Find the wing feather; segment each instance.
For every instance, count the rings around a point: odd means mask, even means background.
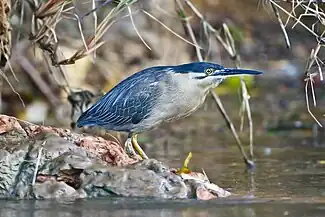
[[[167,77],[166,69],[159,71],[150,68],[139,72],[129,77],[121,82],[105,95],[90,108],[79,117],[78,122],[78,127],[89,125],[93,125],[101,126],[109,130],[126,131],[131,131],[132,126],[137,124],[149,116],[151,110],[156,103],[156,101],[161,93],[161,89],[159,83],[166,75]]]

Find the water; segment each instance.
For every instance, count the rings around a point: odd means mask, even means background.
[[[324,183],[325,177],[325,149],[321,148],[296,146],[294,147],[279,147],[275,148],[259,147],[256,152],[258,160],[256,169],[252,171],[246,170],[236,149],[218,148],[194,152],[190,165],[193,170],[199,171],[203,167],[212,182],[231,191],[234,195],[229,198],[210,201],[183,200],[171,201],[166,200],[144,199],[107,198],[92,200],[62,201],[12,201],[4,200],[0,201],[0,217],[7,217],[69,217],[86,216],[98,217],[105,216],[121,217],[128,216],[151,217],[173,217],[178,216],[187,217],[196,216],[203,217],[207,216],[229,217],[236,216],[240,217],[247,216],[251,217],[300,216],[309,217],[325,216],[325,187]],[[163,156],[158,157],[176,167],[181,163],[171,155],[169,157]]]
[[[73,217],[77,216],[84,217],[123,217],[130,216],[141,217],[145,216],[160,217],[178,217],[176,216],[189,217],[195,216],[204,217],[214,216],[221,217],[228,217],[232,216],[237,217],[255,217],[259,216],[263,217],[286,216],[314,216],[324,216],[325,208],[325,204],[321,203],[312,203],[280,201],[236,200],[229,200],[202,202],[194,201],[165,201],[141,200],[115,200],[108,199],[104,200],[94,200],[78,201],[71,203],[62,203],[51,201],[21,201],[17,202],[3,201],[1,204],[0,216],[39,217]]]

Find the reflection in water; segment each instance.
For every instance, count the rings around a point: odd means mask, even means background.
[[[253,198],[255,195],[256,186],[255,183],[255,174],[254,170],[247,170],[248,182],[248,186],[249,190],[248,194],[252,196]]]
[[[79,201],[69,203],[50,201],[2,201],[1,204],[0,216],[3,217],[109,217],[125,217],[129,216],[140,217],[206,217],[214,216],[219,217],[263,217],[286,216],[311,216],[309,217],[323,216],[325,208],[325,204],[293,203],[286,201],[270,202],[254,201],[228,200],[207,202],[187,201],[177,201],[172,203],[168,201],[163,201],[129,200],[128,201],[119,199],[115,200],[101,200]]]
[[[211,181],[229,190],[234,194],[231,198],[209,201],[183,200],[176,201],[144,199],[107,198],[99,200],[55,201],[16,201],[0,200],[0,217],[109,217],[124,217],[128,216],[151,217],[190,217],[194,216],[203,217],[215,216],[220,217],[243,217],[308,216],[313,217],[324,216],[325,209],[324,164],[320,163],[324,161],[324,150],[320,148],[273,148],[271,153],[264,157],[262,147],[257,152],[258,160],[255,170],[246,170],[237,151],[223,149],[209,149],[209,153],[193,153],[191,168],[197,171],[204,168]],[[164,159],[175,167],[179,164],[179,160]]]

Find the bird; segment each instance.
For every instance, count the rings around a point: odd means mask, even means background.
[[[123,148],[131,156],[138,154],[142,160],[149,158],[137,142],[137,135],[146,131],[154,129],[165,123],[175,121],[187,117],[196,111],[204,102],[210,90],[218,86],[226,77],[245,75],[258,75],[264,72],[248,69],[226,68],[221,65],[210,62],[191,62],[178,65],[164,65],[149,67],[135,73],[121,81],[84,112],[80,116],[77,121],[77,127],[81,128],[86,126],[99,127],[112,131],[123,132],[129,134]]]

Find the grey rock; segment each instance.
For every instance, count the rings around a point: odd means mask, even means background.
[[[13,188],[12,188],[15,184],[20,173],[22,165],[26,162],[26,156],[28,152],[28,146],[26,143],[22,142],[20,143],[19,143],[14,147],[9,148],[0,150],[1,159],[0,160],[0,194],[3,195],[11,195],[13,190]]]
[[[68,185],[64,182],[59,182],[52,180],[50,180],[43,183],[37,183],[33,186],[33,190],[34,196],[37,199],[47,199],[74,198],[81,198],[85,196],[84,194],[81,194],[77,192],[74,188]]]
[[[215,198],[219,191],[217,187],[213,186],[215,192],[212,196],[212,191],[207,188],[208,184],[198,176],[192,180],[191,175],[183,176],[176,175],[168,166],[154,159],[139,161],[128,157],[118,144],[98,137],[84,136],[63,129],[39,126],[26,123],[11,117],[0,115],[0,197],[30,198],[39,199],[64,198],[68,199],[106,197],[111,196],[136,197],[150,197],[170,199],[177,198],[195,198],[198,192],[202,195],[201,198]]]
[[[167,171],[167,167],[153,158],[124,168],[110,167],[101,168],[99,171],[97,168],[90,168],[85,170],[81,175],[83,184],[82,187],[85,190],[89,197],[108,196],[114,195],[128,197],[147,197],[170,198],[187,198],[187,187],[180,177],[173,173]]]

